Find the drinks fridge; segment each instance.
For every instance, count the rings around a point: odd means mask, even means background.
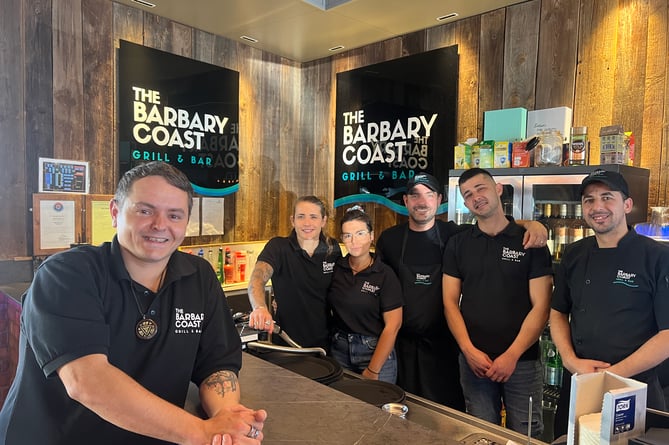
[[[506,213],[517,219],[531,220],[550,217],[560,219],[561,206],[566,205],[566,219],[574,220],[580,203],[579,188],[582,179],[595,169],[601,169],[619,172],[623,175],[628,183],[634,206],[627,218],[629,225],[648,220],[648,204],[649,170],[625,165],[613,164],[609,165],[597,165],[519,168],[498,168],[488,169],[498,183],[504,184],[502,202]],[[466,170],[449,170],[448,199],[448,219],[460,223],[472,223],[472,216],[464,205],[458,186],[458,178]],[[551,216],[545,214],[546,204],[550,204]]]

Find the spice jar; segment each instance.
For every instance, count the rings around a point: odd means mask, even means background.
[[[571,127],[571,134],[568,158],[568,165],[572,166],[575,165],[588,165],[588,157],[589,145],[587,131],[587,127]]]
[[[542,130],[538,135],[540,141],[534,150],[534,167],[553,166],[561,166],[562,162],[563,149],[562,146],[562,136],[559,130],[551,129],[553,130]]]

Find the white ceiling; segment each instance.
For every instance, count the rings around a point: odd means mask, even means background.
[[[353,0],[325,11],[302,0],[145,0],[157,5],[153,9],[130,0],[115,0],[121,3],[142,9],[163,17],[218,35],[239,41],[241,36],[249,36],[258,39],[257,43],[244,42],[260,49],[300,62],[306,62],[335,54],[329,49],[342,44],[344,51],[412,32],[515,4],[526,0]],[[459,17],[439,22],[437,18],[455,12]],[[318,4],[338,3],[343,0],[309,0]]]

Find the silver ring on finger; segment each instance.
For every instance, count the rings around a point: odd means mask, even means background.
[[[259,436],[260,432],[261,431],[254,426],[255,425],[250,425],[250,429],[246,436],[247,437],[254,439],[255,439]]]

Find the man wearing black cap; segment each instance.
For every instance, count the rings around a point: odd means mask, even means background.
[[[597,169],[584,179],[580,188],[584,221],[594,230],[595,236],[585,238],[568,246],[557,269],[550,318],[551,335],[562,357],[563,365],[569,372],[565,373],[555,423],[555,434],[566,434],[571,373],[583,374],[605,370],[624,377],[630,377],[648,383],[647,406],[664,410],[665,404],[655,367],[669,357],[669,248],[649,238],[639,235],[627,225],[626,215],[631,212],[633,204],[626,181],[619,173]]]
[[[409,214],[408,222],[391,227],[382,232],[377,242],[376,253],[385,263],[391,266],[400,279],[405,302],[402,327],[396,340],[396,350],[398,358],[398,385],[407,391],[464,412],[464,399],[459,381],[457,345],[447,326],[444,315],[442,295],[442,260],[444,248],[450,236],[462,230],[457,224],[436,219],[437,210],[442,198],[440,182],[433,176],[426,173],[418,173],[407,182],[407,191],[403,198]],[[544,227],[539,223],[531,221],[523,224],[528,231],[524,240],[527,246],[537,247],[545,244],[547,235]]]

